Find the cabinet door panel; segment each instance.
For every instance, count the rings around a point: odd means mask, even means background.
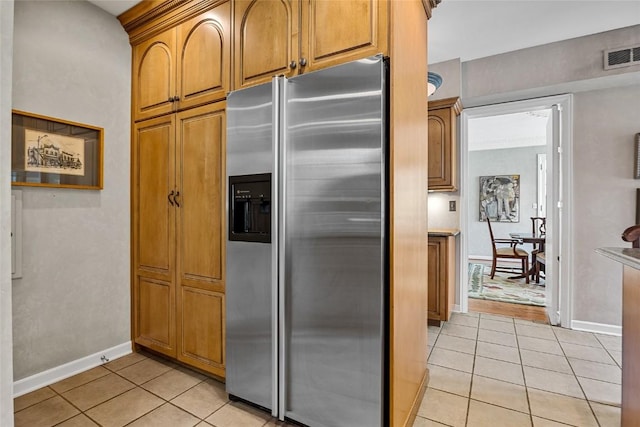
[[[451,160],[451,141],[449,133],[449,124],[451,121],[451,111],[447,109],[429,111],[428,122],[428,171],[429,189],[436,187],[442,189],[451,186],[451,170],[450,166]]]
[[[175,241],[174,234],[175,210],[168,197],[175,185],[174,162],[175,149],[174,138],[174,116],[169,116],[137,123],[134,128],[134,147],[132,152],[133,170],[132,176],[133,212],[134,265],[139,272],[144,271],[146,275],[170,282],[175,272]]]
[[[443,103],[447,104],[441,108],[430,108],[428,114],[428,189],[438,191],[455,191],[457,188],[457,157],[456,120],[460,108],[459,101],[456,97],[450,99],[434,101],[433,103]]]
[[[224,294],[188,287],[182,287],[180,297],[181,303],[180,318],[180,349],[178,355],[178,359],[204,370],[223,377],[224,371]]]
[[[175,357],[175,287],[170,283],[149,280],[140,276],[136,282],[135,303],[135,313],[134,334],[136,343],[143,345],[160,352]]]
[[[220,102],[178,113],[177,158],[180,194],[177,221],[178,257],[178,359],[219,376],[224,376],[223,348],[224,262],[224,181],[220,178],[224,176],[225,136],[226,123],[224,109],[226,103]]]
[[[180,64],[178,70],[179,93],[180,93],[179,109],[182,109],[224,98],[229,89],[230,67],[230,3],[226,2],[207,12],[179,26],[180,42]]]
[[[441,290],[440,283],[442,274],[440,266],[441,262],[441,257],[445,255],[441,253],[441,246],[439,241],[431,238],[430,237],[428,245],[428,311],[429,319],[440,319],[442,308],[440,302],[441,298],[440,294]]]
[[[306,58],[308,62],[306,70],[313,70],[381,53],[387,53],[388,2],[373,0],[319,0],[311,2],[303,2],[302,15],[302,56]]]
[[[175,42],[175,29],[171,29],[153,38],[133,47],[133,74],[132,83],[133,87],[134,119],[140,120],[173,111],[173,102],[169,99],[176,95]]]
[[[278,0],[237,0],[235,4],[235,11],[234,15],[235,23],[235,89],[250,86],[269,81],[273,76],[283,74],[287,76],[294,75],[297,68],[290,68],[290,62],[298,60],[298,1]]]
[[[224,205],[224,183],[221,178],[224,174],[223,165],[226,123],[223,102],[187,111],[178,115],[179,185],[180,191],[178,215],[179,265],[180,282],[202,282],[202,287],[211,284],[222,285],[224,259],[223,255],[224,221],[223,215]]]

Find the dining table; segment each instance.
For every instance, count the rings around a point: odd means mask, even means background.
[[[545,248],[545,243],[546,237],[544,234],[515,232],[509,234],[512,239],[520,240],[523,243],[532,244],[534,248],[533,256],[531,265],[528,272],[525,274],[509,277],[509,279],[518,279],[525,278],[528,276],[532,278],[535,277],[536,271],[536,261],[535,254],[539,252],[544,252]]]

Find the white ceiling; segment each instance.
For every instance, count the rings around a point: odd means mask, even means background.
[[[470,119],[468,123],[468,151],[514,148],[530,146],[547,145],[547,125],[549,118],[550,110],[539,110],[541,111],[518,113]]]
[[[466,61],[520,49],[634,25],[640,24],[640,0],[483,0],[445,0],[433,11],[433,15],[429,22],[429,64],[457,58]]]
[[[88,0],[89,2],[94,4],[113,15],[117,16],[132,7],[136,4],[140,2],[139,0]]]

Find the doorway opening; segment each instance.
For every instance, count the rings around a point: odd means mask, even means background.
[[[570,169],[571,138],[570,131],[571,95],[558,96],[466,109],[461,116],[461,203],[460,309],[464,312],[469,309],[512,316],[516,313],[525,313],[527,318],[538,321],[548,320],[553,325],[568,325],[570,317],[569,262],[561,255],[568,249],[570,231],[569,214],[571,181],[564,178]]]

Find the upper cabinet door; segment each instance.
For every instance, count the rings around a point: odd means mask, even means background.
[[[380,53],[388,54],[388,12],[389,2],[381,0],[318,0],[314,1],[302,0],[302,7],[301,58],[306,59],[306,66],[301,72],[315,70],[366,57]]]
[[[227,1],[204,13],[178,26],[178,44],[177,91],[174,95],[178,97],[176,109],[181,110],[213,101],[224,99],[230,89],[231,33],[230,35],[231,4]]]
[[[171,29],[133,47],[133,80],[132,78],[134,119],[139,120],[165,114],[173,111],[173,98],[176,94],[176,65],[175,29]]]
[[[456,129],[457,117],[463,108],[458,97],[429,102],[428,119],[428,190],[433,191],[440,191],[451,192],[457,190],[457,146]]]
[[[451,148],[452,144],[451,135],[451,110],[446,109],[433,110],[429,111],[428,122],[428,180],[429,190],[435,190],[454,191],[455,189],[451,180]]]
[[[299,5],[298,0],[237,0],[234,4],[234,40],[235,45],[234,58],[235,90],[269,81],[274,75],[284,75],[289,77],[295,74],[298,67],[298,61],[299,43],[298,39],[299,23]]]

